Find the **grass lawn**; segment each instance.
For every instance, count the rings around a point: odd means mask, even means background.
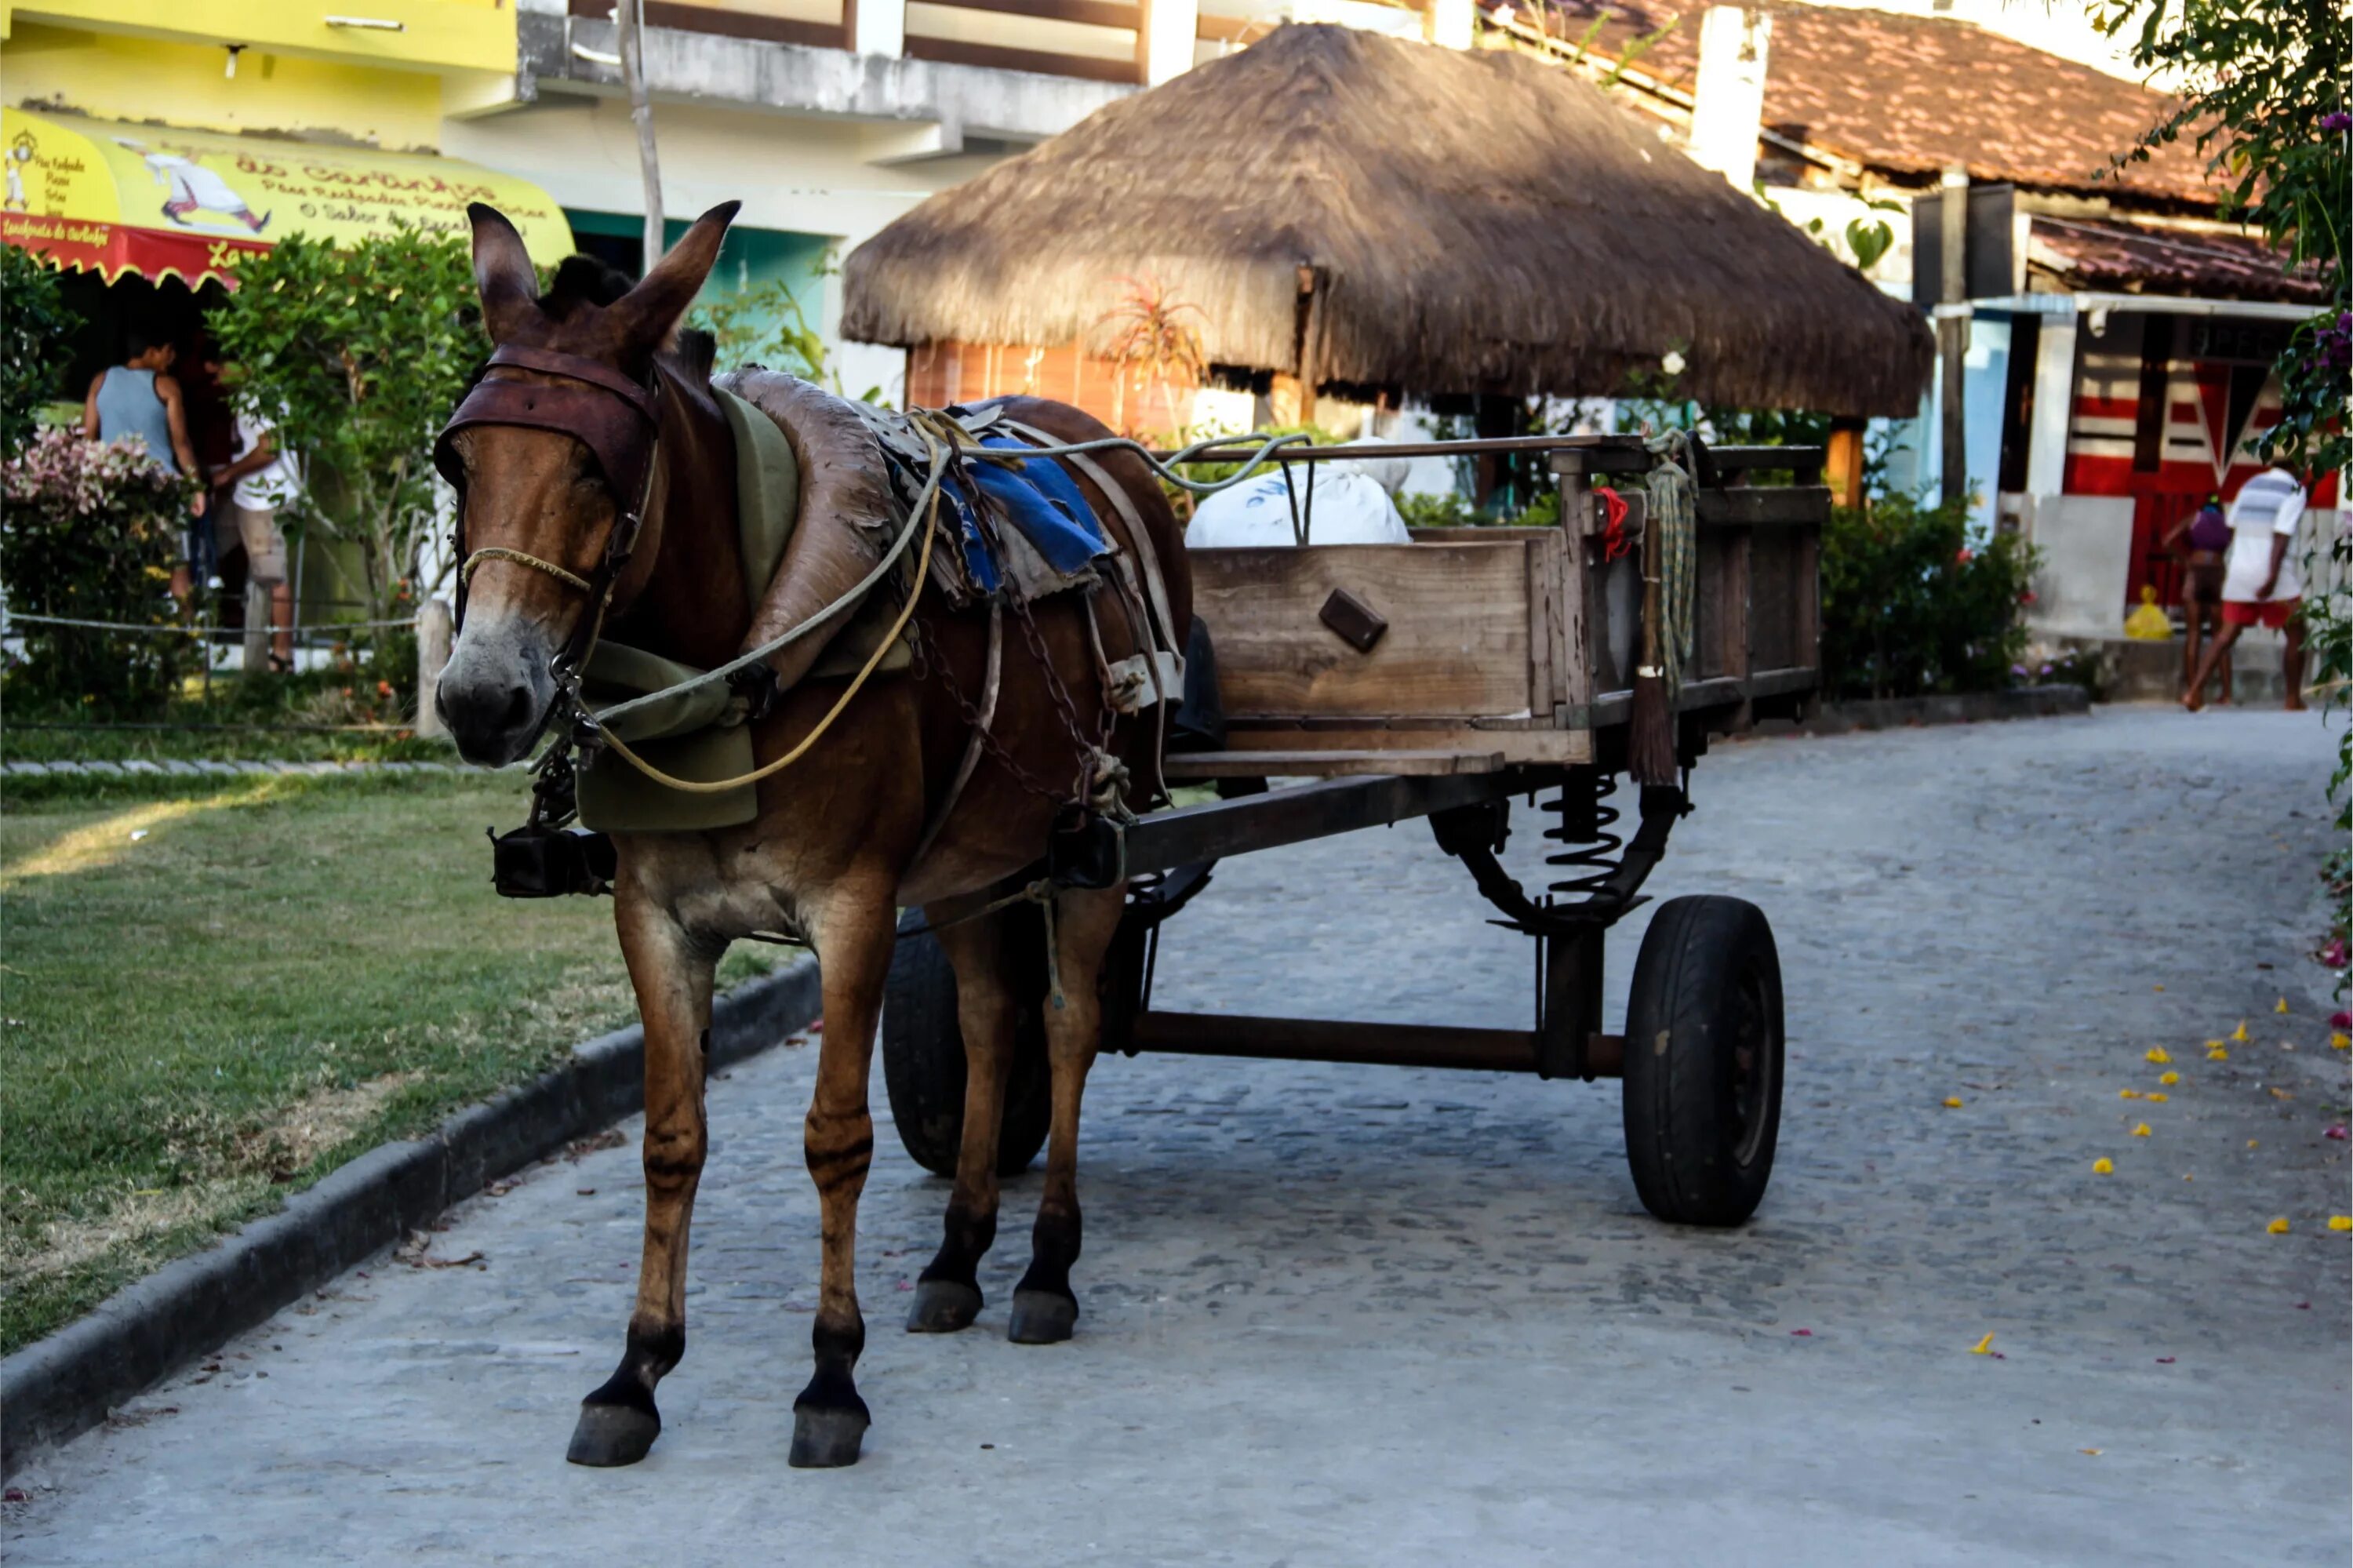
[[[490,887],[485,825],[514,826],[525,810],[525,781],[519,776],[121,780],[96,791],[21,790],[9,779],[0,844],[0,1351],[49,1332],[128,1281],[261,1211],[384,1139],[418,1134],[458,1107],[544,1071],[582,1038],[635,1016],[606,900],[501,901]],[[734,984],[780,961],[778,948],[738,948],[723,967],[722,984]]]

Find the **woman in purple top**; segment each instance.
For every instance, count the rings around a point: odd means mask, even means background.
[[[2204,639],[2210,630],[2219,631],[2225,556],[2233,536],[2218,493],[2211,493],[2198,510],[2179,521],[2165,537],[2161,547],[2178,555],[2182,562],[2180,599],[2186,634],[2183,678],[2185,694],[2198,667]],[[2221,702],[2228,705],[2232,698],[2231,668],[2227,661],[2221,665]]]

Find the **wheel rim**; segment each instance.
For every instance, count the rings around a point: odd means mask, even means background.
[[[1772,1012],[1767,978],[1757,965],[1745,966],[1733,991],[1732,1107],[1735,1118],[1735,1160],[1743,1167],[1752,1165],[1761,1151],[1770,1124],[1777,1059],[1772,1034]]]

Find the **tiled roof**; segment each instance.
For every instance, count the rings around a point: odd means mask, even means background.
[[[1766,6],[1773,17],[1763,119],[1767,128],[1892,175],[1927,175],[1959,162],[1976,180],[2101,194],[2126,193],[2168,200],[2210,201],[2221,193],[2203,170],[2205,157],[2186,143],[2170,143],[2111,180],[2099,177],[2171,108],[2172,99],[1957,19],[1779,3]],[[1695,75],[1701,3],[1680,7],[1664,0],[1568,0],[1550,12],[1553,33],[1575,40],[1599,16],[1605,18],[1591,49],[1613,60],[1633,37],[1671,27],[1632,67],[1687,93]]]
[[[2064,218],[2038,215],[2032,218],[2029,244],[2029,266],[2074,290],[2123,291],[2157,295],[2319,304],[2330,297],[2327,287],[2306,270],[2293,274],[2282,269],[2279,254],[2255,237],[2153,228],[2121,221]]]

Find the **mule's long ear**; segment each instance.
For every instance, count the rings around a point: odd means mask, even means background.
[[[632,344],[649,350],[666,344],[695,298],[715,261],[727,229],[741,204],[733,200],[714,207],[702,216],[634,289],[612,308],[625,319]]]
[[[483,203],[472,203],[467,208],[472,229],[472,260],[486,325],[494,342],[503,342],[524,319],[522,313],[534,306],[538,293],[536,275],[520,234],[503,214]]]

